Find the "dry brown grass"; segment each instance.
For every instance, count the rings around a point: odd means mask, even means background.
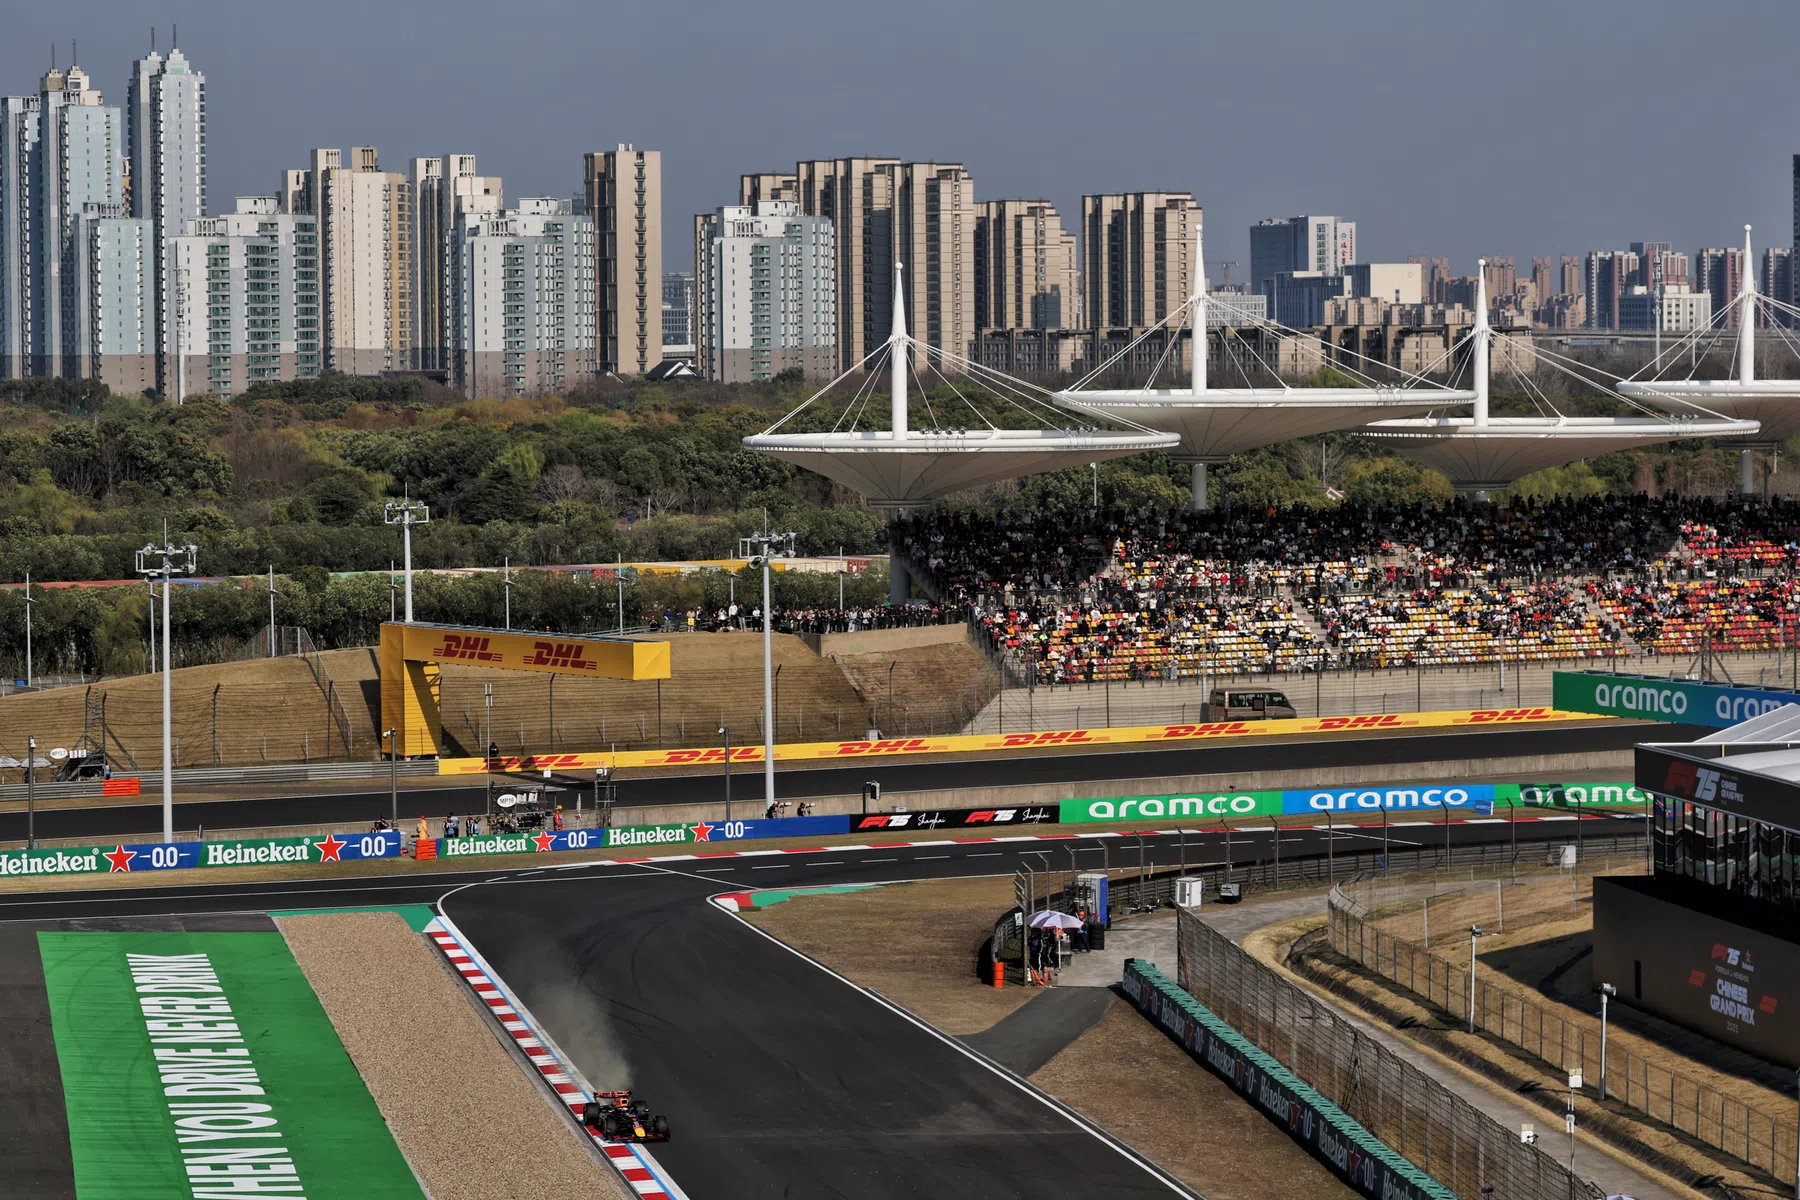
[[[1031,1076],[1032,1082],[1108,1130],[1214,1200],[1284,1200],[1296,1196],[1332,1198],[1352,1195],[1298,1146],[1126,1004],[1117,1001],[1104,1018]],[[862,985],[877,990],[947,1033],[968,1034],[986,1029],[1040,993],[1026,988],[982,986],[972,975],[976,947],[1013,900],[1010,878],[949,880],[894,885],[862,892],[803,896],[745,916],[757,925]]]
[[[1125,1001],[1116,1000],[1104,1018],[1029,1078],[1032,1082],[1103,1127],[1212,1200],[1286,1200],[1300,1196],[1324,1200],[1355,1195],[1274,1124],[1204,1068]]]
[[[942,1030],[957,1035],[983,1031],[1037,994],[1023,987],[995,989],[976,980],[974,969],[978,947],[991,933],[995,920],[1015,903],[1011,876],[892,885],[860,892],[803,896],[747,914],[747,918],[780,940],[817,959],[860,985],[876,990]]]
[[[305,751],[315,762],[325,758],[328,744],[333,758],[344,758],[341,734],[327,720],[325,696],[301,658],[282,657],[176,669],[171,674],[171,726],[178,767],[212,766],[216,761],[226,764],[262,763],[265,736],[268,762],[299,762]],[[107,747],[110,755],[130,754],[141,770],[159,766],[161,741],[161,676],[148,674],[107,680],[92,686],[94,698],[106,697],[107,723],[115,739]],[[36,736],[41,746],[71,746],[83,733],[86,687],[73,686],[0,698],[0,752],[22,758],[25,736]],[[375,679],[373,654],[367,650],[345,650],[320,655],[351,725],[353,758],[367,759],[375,752],[375,720],[364,698],[363,681]]]
[[[1407,1026],[1396,1033],[1447,1067],[1514,1101],[1519,1080],[1553,1095],[1567,1094],[1565,1073],[1485,1034],[1469,1035],[1463,1026],[1405,989],[1325,949],[1303,951],[1291,966],[1284,961],[1297,937],[1309,931],[1309,921],[1297,920],[1244,939],[1243,948],[1326,1001],[1354,1009],[1387,1028],[1397,1021]],[[1697,1193],[1587,1131],[1599,1116],[1625,1125],[1640,1143],[1697,1175],[1716,1175],[1744,1196],[1784,1196],[1792,1193],[1724,1156],[1647,1122],[1641,1114],[1612,1100],[1603,1107],[1589,1095],[1577,1096],[1576,1107],[1583,1141],[1662,1180],[1675,1193],[1699,1197]],[[1323,915],[1311,919],[1310,929],[1324,924]],[[1433,925],[1439,920],[1434,901]]]
[[[505,1047],[425,941],[395,913],[350,913],[280,918],[278,926],[416,1174],[434,1200],[483,1200],[498,1196],[628,1196],[625,1187],[581,1145],[576,1132]]]
[[[486,718],[482,685],[494,684],[493,739],[504,752],[570,752],[717,744],[720,724],[731,729],[735,746],[761,741],[762,643],[760,632],[646,635],[646,640],[668,640],[670,647],[670,679],[658,682],[597,679],[490,670],[453,664],[443,666],[441,701],[442,731],[468,754],[480,755]],[[785,742],[838,740],[840,715],[844,738],[861,737],[867,715],[853,687],[837,664],[816,654],[796,635],[772,637],[772,662],[778,667],[777,740]],[[457,754],[456,745],[446,745],[445,754]]]
[[[973,718],[992,695],[995,683],[995,670],[978,650],[964,641],[879,653],[838,656],[837,661],[864,702],[863,713],[875,715],[875,724],[891,737],[926,732],[955,732]],[[889,717],[887,701],[891,666],[894,716]]]
[[[1525,1002],[1544,1007],[1569,1024],[1571,1046],[1581,1030],[1593,1056],[1601,1033],[1592,977],[1592,875],[1577,875],[1571,880],[1553,880],[1504,890],[1504,930],[1479,940],[1479,980]],[[1766,1113],[1789,1113],[1794,1099],[1755,1077],[1771,1078],[1776,1070],[1708,1038],[1647,1015],[1614,1009],[1615,1015],[1627,1018],[1611,1022],[1607,1036],[1613,1052],[1628,1051],[1659,1069],[1675,1072]],[[1439,897],[1431,902],[1432,954],[1466,968],[1469,958],[1468,926],[1478,923],[1493,930],[1500,908],[1491,889],[1483,893]],[[1419,944],[1424,917],[1421,906],[1377,919],[1376,924],[1386,932]]]

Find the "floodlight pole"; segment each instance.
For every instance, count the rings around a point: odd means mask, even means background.
[[[173,778],[171,706],[170,594],[172,577],[176,571],[191,575],[196,571],[197,547],[192,544],[178,546],[168,542],[165,529],[165,545],[149,544],[137,552],[137,571],[151,579],[160,574],[162,578],[162,780],[163,808],[163,842],[173,842]]]
[[[1602,983],[1600,987],[1601,1007],[1601,1032],[1599,1070],[1599,1098],[1603,1103],[1607,1097],[1607,1042],[1608,1020],[1608,1001],[1616,992],[1616,988],[1609,983]]]
[[[403,532],[403,560],[405,583],[404,621],[408,624],[414,623],[413,598],[413,575],[411,557],[411,529],[414,524],[430,523],[429,508],[422,502],[411,501],[408,497],[399,502],[388,501],[384,507],[384,522],[389,525],[401,525]]]
[[[25,682],[28,691],[32,686],[33,680],[33,662],[32,639],[33,628],[32,611],[33,600],[31,594],[30,574],[27,570],[24,579],[24,600],[26,617],[25,628],[26,637]]]
[[[1471,925],[1470,930],[1470,957],[1467,1031],[1471,1034],[1476,1033],[1476,1006],[1477,986],[1476,982],[1477,940],[1484,933],[1479,925]]]
[[[33,850],[37,848],[35,837],[35,808],[34,779],[37,743],[34,736],[28,736],[26,763],[27,808],[28,824],[27,850]]]
[[[509,558],[503,558],[504,601],[505,605],[504,628],[510,632],[510,593],[513,585],[510,576],[510,562]]]
[[[392,826],[396,831],[399,829],[397,799],[397,774],[398,732],[397,728],[391,728],[383,733],[389,742],[390,760],[390,785],[391,819]]]
[[[725,803],[725,821],[730,822],[732,815],[732,807],[730,778],[731,756],[730,734],[729,727],[721,726],[717,732],[723,737],[724,751],[724,781]]]
[[[270,564],[268,574],[268,584],[270,627],[269,658],[277,657],[276,593],[272,564]]]
[[[773,533],[766,530],[739,540],[739,556],[750,560],[754,566],[759,558],[762,571],[763,659],[764,749],[765,803],[775,803],[775,736],[774,681],[772,663],[771,557],[793,557],[797,543],[797,532]]]

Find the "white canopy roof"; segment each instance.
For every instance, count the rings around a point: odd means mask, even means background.
[[[1221,461],[1235,454],[1285,441],[1358,426],[1383,419],[1408,417],[1475,400],[1475,392],[1436,388],[1269,388],[1208,388],[1201,390],[1132,390],[1063,392],[1055,400],[1063,408],[1179,434],[1180,442],[1174,456],[1185,461]]]
[[[1663,382],[1620,382],[1616,389],[1622,394],[1636,399],[1668,405],[1672,402],[1689,402],[1722,416],[1755,421],[1761,426],[1755,437],[1758,441],[1779,442],[1800,433],[1800,380],[1683,380]]]
[[[1665,419],[1650,417],[1491,417],[1479,426],[1474,418],[1452,417],[1382,421],[1356,431],[1383,446],[1443,473],[1459,492],[1480,492],[1503,489],[1526,475],[1596,455],[1639,446],[1690,438],[1743,438],[1757,433],[1756,422],[1680,417]]]
[[[920,508],[953,492],[1003,480],[1173,447],[1178,439],[1172,434],[1147,432],[982,429],[961,431],[906,431],[897,439],[888,431],[762,434],[743,439],[745,446],[816,472],[865,496],[873,507],[888,509]]]

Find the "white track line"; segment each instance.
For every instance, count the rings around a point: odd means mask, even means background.
[[[1153,1163],[1118,1141],[1059,1101],[976,1053],[956,1039],[945,1034],[879,994],[854,982],[813,958],[779,940],[725,907],[709,903],[710,907],[737,920],[739,924],[885,1008],[1063,1117],[1072,1124],[1150,1175],[1175,1195],[1191,1197],[1195,1194]]]

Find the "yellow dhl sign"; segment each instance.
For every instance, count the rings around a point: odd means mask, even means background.
[[[572,638],[560,635],[483,631],[415,626],[383,626],[384,636],[404,637],[404,657],[409,661],[452,662],[496,668],[626,679],[669,678],[669,648],[667,642]]]
[[[787,744],[775,746],[776,762],[865,759],[924,754],[972,753],[1070,746],[1143,745],[1327,733],[1359,733],[1432,728],[1468,727],[1594,720],[1595,715],[1535,707],[1528,708],[1350,716],[1261,721],[1240,721],[1029,732]],[[439,775],[475,774],[496,771],[589,770],[608,766],[619,769],[722,764],[727,754],[722,747],[578,753],[439,760]],[[732,746],[729,757],[733,764],[764,762],[763,746]]]

